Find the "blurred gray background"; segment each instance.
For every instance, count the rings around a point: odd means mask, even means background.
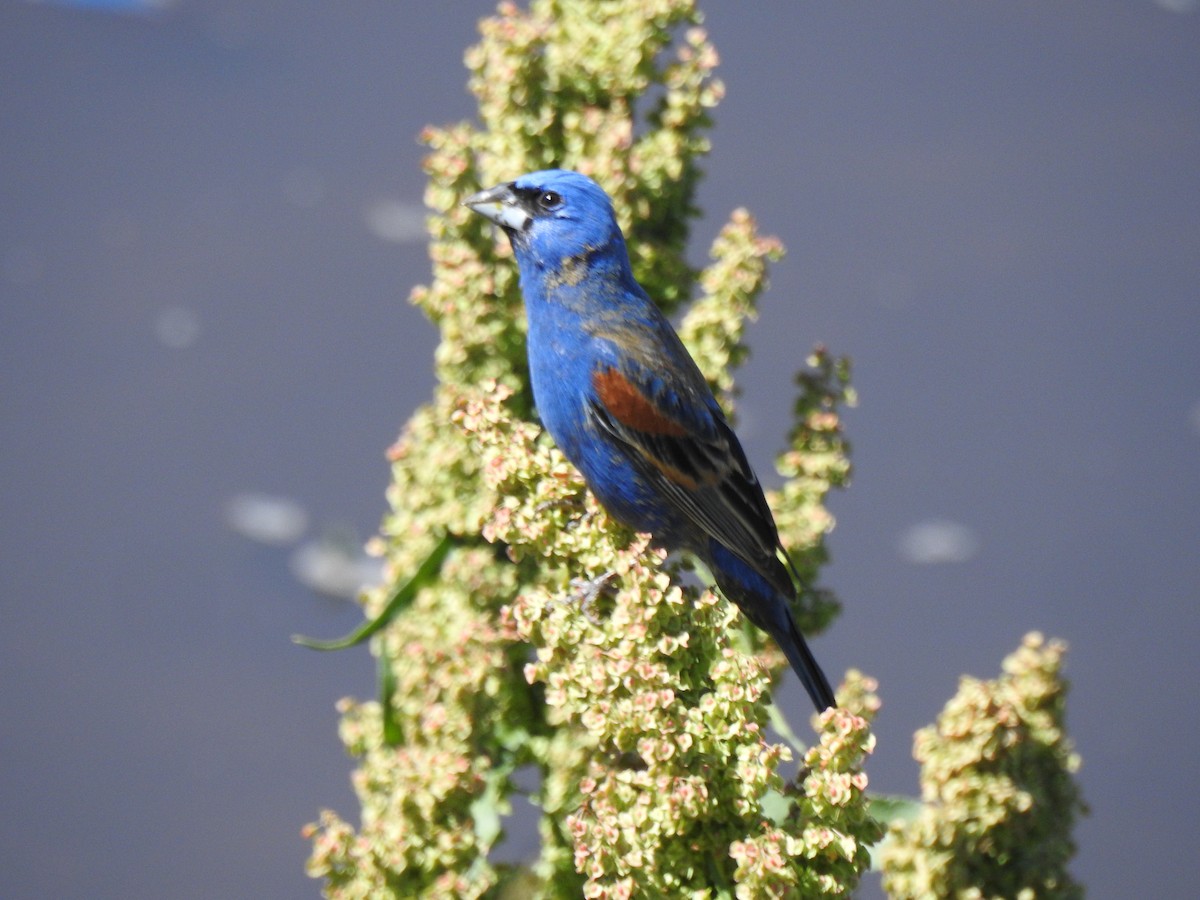
[[[405,298],[430,273],[420,229],[420,128],[473,115],[460,58],[492,2],[269,3],[250,0],[58,4],[0,1],[0,543],[0,868],[5,898],[315,898],[299,830],[326,805],[356,819],[334,701],[375,691],[366,650],[319,655],[291,646],[290,633],[341,635],[359,620],[358,608],[310,589],[329,580],[321,552],[362,543],[384,514],[385,449],[430,389],[434,332]],[[826,582],[843,597],[846,612],[814,648],[832,675],[854,665],[880,678],[884,703],[869,777],[882,791],[916,792],[911,732],[934,718],[962,672],[989,678],[1030,628],[1069,640],[1070,727],[1085,762],[1080,778],[1093,814],[1079,825],[1076,871],[1095,897],[1185,896],[1195,892],[1197,597],[1200,574],[1200,4],[1195,0],[1093,0],[1070,2],[739,3],[704,3],[729,95],[718,111],[692,257],[697,263],[732,207],[746,204],[788,246],[752,335],[740,429],[754,463],[765,472],[787,429],[792,374],[815,341],[853,357],[861,405],[846,418],[857,467],[852,487],[832,500],[838,520]],[[534,837],[519,825],[502,853],[521,859]],[[806,706],[794,681],[781,699],[787,709]]]

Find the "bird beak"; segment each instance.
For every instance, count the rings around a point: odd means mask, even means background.
[[[524,231],[532,221],[530,215],[522,208],[519,197],[514,191],[511,183],[506,183],[482,191],[464,199],[463,204],[507,231],[520,232]]]

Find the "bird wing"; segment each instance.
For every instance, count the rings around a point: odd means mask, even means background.
[[[773,560],[780,540],[760,484],[739,443],[697,371],[693,380],[682,376],[674,382],[658,368],[652,376],[638,377],[637,370],[602,363],[593,370],[589,414],[597,425],[631,451],[635,464],[702,530],[751,564]]]

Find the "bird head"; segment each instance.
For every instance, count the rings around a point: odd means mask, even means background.
[[[465,205],[500,226],[508,235],[519,262],[532,262],[540,268],[557,268],[567,259],[589,256],[611,249],[625,249],[610,199],[594,180],[577,172],[556,169],[534,172],[475,194],[463,201]]]

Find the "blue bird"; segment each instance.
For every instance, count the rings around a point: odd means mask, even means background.
[[[505,230],[513,249],[528,319],[527,349],[534,400],[544,425],[608,512],[627,527],[649,534],[667,550],[692,552],[706,564],[724,595],[779,644],[819,712],[836,704],[832,689],[797,627],[792,608],[796,587],[780,557],[783,547],[759,482],[711,390],[670,323],[633,277],[625,243],[608,196],[592,179],[573,171],[548,170],[531,173],[471,196],[463,203]]]

